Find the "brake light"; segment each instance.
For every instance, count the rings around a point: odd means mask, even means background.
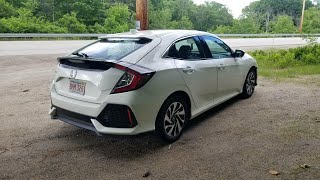
[[[135,65],[130,64],[130,66],[128,67],[123,65],[117,64],[115,64],[114,68],[116,68],[125,72],[119,80],[113,89],[111,93],[112,94],[120,93],[125,92],[132,91],[138,89],[142,87],[152,78],[155,73],[155,72],[147,68]]]

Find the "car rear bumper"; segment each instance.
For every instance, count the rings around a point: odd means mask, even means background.
[[[52,119],[58,119],[66,123],[86,129],[93,131],[100,135],[102,134],[125,135],[134,135],[155,130],[155,121],[157,114],[157,110],[159,107],[153,105],[155,100],[144,93],[134,92],[130,92],[107,96],[107,98],[103,100],[103,103],[95,103],[87,102],[75,99],[58,94],[55,89],[53,84],[51,87],[51,97],[52,107],[49,112]],[[101,121],[102,116],[109,105],[128,107],[125,111],[117,112],[113,112],[117,110],[111,109],[112,115],[108,115],[113,117],[119,114],[124,114],[126,118],[130,111],[134,123],[132,127],[118,126],[113,126],[109,122]],[[112,120],[121,121],[123,118],[116,117],[118,118],[109,118]],[[64,111],[63,113],[59,113],[59,109]],[[146,107],[148,107],[148,111],[146,111]]]
[[[57,107],[52,107],[49,112],[49,114],[51,117],[51,119],[58,119],[68,124],[72,125],[92,131],[96,132],[98,136],[99,135],[107,134],[120,135],[135,135],[146,131],[143,129],[138,125],[134,127],[130,128],[120,128],[106,127],[101,124],[97,119],[87,116],[68,111]],[[74,115],[69,115],[72,114]]]

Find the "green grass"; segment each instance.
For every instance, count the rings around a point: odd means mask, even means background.
[[[314,44],[315,45],[310,45],[303,47],[294,48],[287,50],[280,50],[254,51],[249,53],[257,60],[259,67],[259,75],[266,77],[275,78],[292,78],[303,75],[315,75],[320,74],[320,45]]]
[[[260,67],[259,65],[259,75],[266,77],[275,78],[294,78],[301,75],[315,75],[320,74],[320,64],[316,64],[318,65],[306,65],[302,66],[290,67],[282,69],[277,69],[265,67]]]

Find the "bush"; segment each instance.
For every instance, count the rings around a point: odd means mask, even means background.
[[[33,14],[30,10],[23,8],[21,8],[17,10],[19,16],[17,17],[4,18],[0,19],[0,24],[1,32],[8,33],[48,33],[52,32],[57,33],[67,33],[67,29],[66,28],[62,28],[51,23],[46,21],[44,18],[38,17],[33,16]]]
[[[86,33],[87,31],[87,26],[78,21],[76,12],[75,14],[73,11],[71,14],[67,14],[63,15],[63,17],[56,22],[56,25],[60,25],[58,26],[63,27],[67,28],[69,33]]]
[[[259,65],[264,68],[269,68],[282,69],[290,67],[300,66],[305,65],[309,65],[320,64],[320,47],[319,43],[314,45],[310,45],[302,47],[294,48],[287,50],[278,50],[260,51],[262,50],[251,52],[251,53],[257,60]]]

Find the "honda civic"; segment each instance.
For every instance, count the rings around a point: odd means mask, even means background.
[[[124,33],[107,35],[84,47],[68,55],[58,58],[58,64],[55,77],[50,88],[52,105],[49,113],[52,119],[58,119],[72,125],[91,130],[100,135],[106,134],[123,135],[134,135],[154,130],[168,142],[174,142],[182,135],[187,122],[204,112],[236,96],[247,98],[251,97],[257,84],[257,64],[255,59],[248,54],[241,50],[234,50],[215,35],[205,32],[189,30],[160,30],[138,31],[132,31]]]

